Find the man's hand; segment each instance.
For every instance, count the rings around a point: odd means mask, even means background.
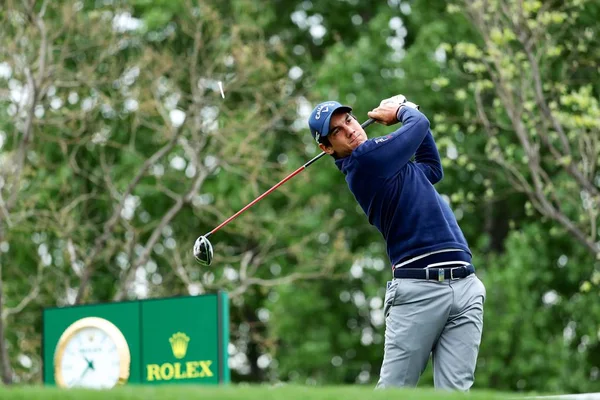
[[[397,118],[397,114],[400,104],[393,102],[381,102],[380,106],[369,112],[368,113],[369,118],[375,119],[378,122],[382,124],[387,126],[392,125],[399,122]]]
[[[377,108],[368,113],[368,116],[376,120],[383,125],[392,125],[398,122],[397,115],[400,107],[408,107],[418,109],[421,108],[414,103],[407,101],[406,97],[401,94],[382,100]]]

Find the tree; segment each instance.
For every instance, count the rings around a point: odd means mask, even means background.
[[[301,279],[314,279],[331,273],[332,257],[306,250],[317,234],[303,235],[320,220],[302,218],[306,206],[286,187],[214,236],[216,268],[203,269],[194,261],[190,250],[195,238],[218,224],[289,172],[290,167],[281,156],[282,147],[304,148],[295,135],[284,135],[295,116],[294,94],[289,84],[282,45],[265,42],[249,16],[260,11],[250,2],[238,1],[233,8],[244,12],[223,11],[219,2],[120,3],[114,6],[76,2],[10,3],[1,12],[3,28],[0,56],[5,87],[1,92],[0,135],[2,146],[1,176],[0,269],[0,361],[4,382],[39,377],[39,354],[42,306],[179,294],[198,294],[219,289],[228,289],[235,305],[243,306],[243,295],[260,288]],[[320,227],[322,232],[333,232],[336,219]],[[225,99],[221,95],[218,82],[223,83]],[[234,335],[240,322],[233,320]]]
[[[480,41],[466,41],[456,44],[453,49],[461,63],[462,70],[475,78],[469,86],[476,100],[476,109],[479,120],[488,136],[487,150],[489,158],[501,166],[515,188],[529,196],[528,207],[551,219],[579,241],[594,255],[600,258],[600,243],[598,236],[600,190],[598,170],[600,163],[600,109],[598,105],[598,87],[592,80],[598,60],[597,40],[593,32],[595,23],[591,15],[599,15],[596,2],[574,1],[559,3],[532,1],[480,1],[460,3],[461,7],[450,10],[463,10],[479,33]]]

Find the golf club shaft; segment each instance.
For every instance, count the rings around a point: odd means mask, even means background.
[[[289,180],[301,172],[313,163],[328,153],[322,152],[309,161],[299,168],[283,179],[278,183],[251,202],[236,213],[224,221],[204,236],[206,238],[217,231],[237,217],[242,213],[258,202]],[[372,119],[369,119],[360,125],[363,129],[372,124],[376,120]]]

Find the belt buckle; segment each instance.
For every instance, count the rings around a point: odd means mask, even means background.
[[[462,266],[460,267],[454,267],[450,269],[450,280],[457,280],[461,278],[457,277],[456,278],[453,276],[453,272],[455,269],[459,269],[463,268]]]

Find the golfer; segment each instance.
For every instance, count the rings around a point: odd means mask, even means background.
[[[403,126],[386,136],[369,139],[357,120],[351,113],[352,109],[335,101],[326,101],[315,107],[309,118],[310,132],[322,150],[334,157],[336,165],[344,175],[349,188],[369,220],[383,234],[392,268],[393,280],[388,282],[384,303],[386,322],[383,360],[377,388],[416,386],[431,354],[435,388],[467,391],[472,386],[483,326],[483,307],[486,294],[484,285],[474,273],[470,249],[451,209],[435,189],[434,184],[442,180],[443,172],[439,154],[430,129],[429,121],[416,104],[399,95],[382,101],[378,107],[368,113],[369,117],[386,126],[400,122]]]

